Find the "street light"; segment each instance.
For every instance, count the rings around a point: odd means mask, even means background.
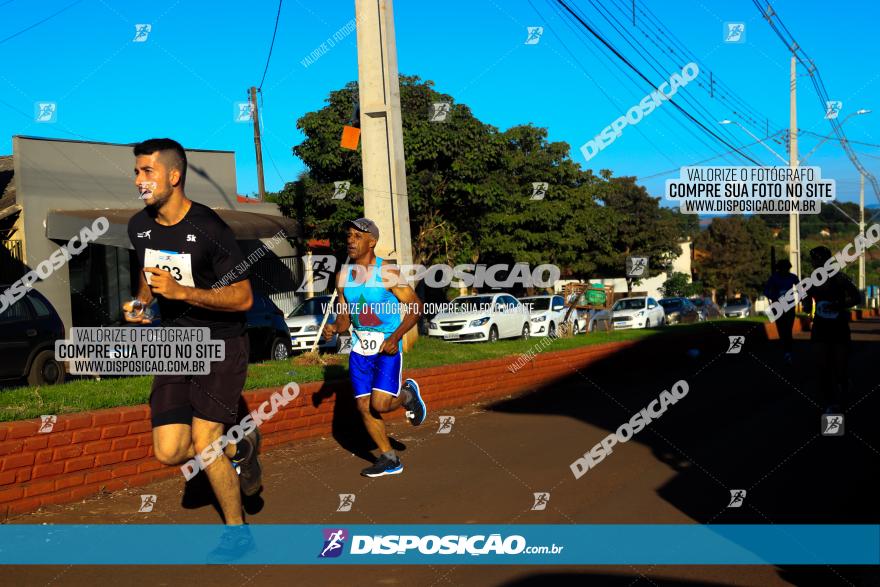
[[[770,147],[761,139],[755,135],[744,126],[738,122],[727,119],[718,122],[723,125],[734,124],[738,126],[768,150],[775,156],[781,160],[784,164],[788,165],[789,161],[787,160]]]
[[[842,126],[853,116],[858,115],[862,115],[867,114],[873,111],[869,109],[860,109],[852,113],[847,116],[841,121],[840,126]],[[833,136],[833,133],[826,136],[803,158],[802,162],[806,161],[818,148]]]

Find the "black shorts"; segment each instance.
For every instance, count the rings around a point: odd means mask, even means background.
[[[235,338],[225,339],[225,359],[219,362],[212,362],[210,373],[206,375],[158,375],[154,377],[150,399],[152,427],[178,423],[191,425],[193,417],[226,424],[238,423],[238,406],[246,378],[249,353],[249,340],[246,334]]]

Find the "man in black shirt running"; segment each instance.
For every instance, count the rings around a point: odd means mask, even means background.
[[[247,372],[249,345],[245,327],[245,312],[252,306],[252,291],[241,253],[231,229],[210,208],[188,199],[184,192],[187,164],[185,152],[179,143],[169,139],[151,139],[135,146],[135,182],[146,207],[129,220],[128,233],[142,267],[136,299],[146,306],[157,299],[163,327],[208,327],[213,340],[222,339],[225,344],[225,359],[211,364],[209,375],[159,375],[154,378],[150,399],[154,454],[159,461],[168,465],[179,465],[200,454],[247,414],[237,412]],[[260,489],[259,431],[255,430],[236,445],[231,443],[205,469],[228,526],[220,547],[211,554],[220,561],[236,558],[253,545],[243,519],[240,491],[252,496]],[[135,313],[130,302],[123,305],[128,322],[149,322]]]
[[[821,393],[825,406],[824,414],[839,413],[843,410],[848,391],[848,356],[850,349],[849,309],[859,303],[861,295],[859,291],[848,277],[842,272],[838,272],[820,285],[815,285],[808,290],[802,306],[809,314],[815,304],[815,312],[811,329],[811,343],[813,355],[813,364],[817,370]],[[822,267],[832,256],[831,250],[823,245],[810,250],[810,261],[814,268]]]

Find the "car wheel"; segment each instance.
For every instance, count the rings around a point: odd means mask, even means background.
[[[651,327],[651,323],[650,319],[647,319],[645,324],[645,328],[649,328]]]
[[[275,360],[283,360],[288,358],[289,354],[284,340],[280,338],[276,338],[273,342],[271,347],[270,354],[270,359]]]
[[[521,334],[521,338],[524,339],[528,339],[530,336],[530,329],[529,324],[527,321],[523,326],[523,328]],[[554,333],[555,331],[555,325],[554,327]]]
[[[666,320],[665,316],[660,319],[659,326],[661,326],[661,327],[666,325]]]
[[[548,336],[553,337],[557,336],[556,335],[556,327],[555,325],[552,321],[549,325],[548,330]]]
[[[65,376],[64,367],[55,359],[54,352],[49,350],[44,350],[37,355],[32,364],[27,378],[29,385],[51,385],[63,383]]]
[[[490,327],[488,341],[491,342],[496,342],[498,339],[498,331],[497,326],[493,325]]]

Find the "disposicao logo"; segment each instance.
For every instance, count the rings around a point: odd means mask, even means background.
[[[348,538],[348,532],[343,529],[331,529],[323,529],[324,540],[322,549],[318,556],[321,558],[333,558],[338,557],[343,553],[345,540]]]

